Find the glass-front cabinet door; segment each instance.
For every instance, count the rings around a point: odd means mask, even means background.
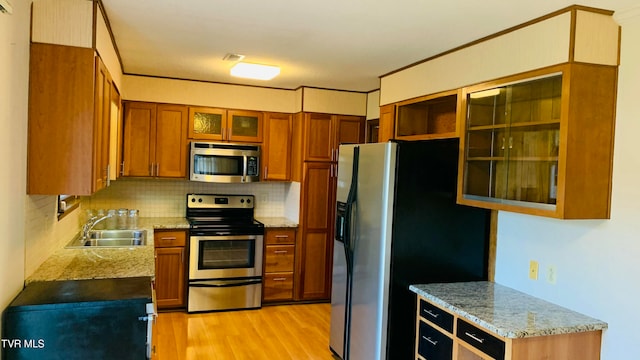
[[[543,77],[470,92],[466,94],[466,118],[464,160],[462,193],[464,199],[476,200],[553,210],[556,203],[557,191],[558,157],[560,136],[562,85],[563,77],[560,72]]]
[[[222,109],[198,107],[189,107],[189,125],[188,134],[190,139],[211,140],[224,140],[226,135],[225,131],[226,125],[226,110]]]
[[[227,118],[229,130],[228,140],[239,142],[254,142],[261,143],[263,140],[263,114],[260,112],[251,111],[229,110],[227,113]]]

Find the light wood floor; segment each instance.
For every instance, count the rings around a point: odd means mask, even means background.
[[[157,359],[162,360],[204,359],[227,360],[257,360],[261,359],[270,360],[333,360],[329,345],[330,304],[295,304],[297,305],[269,306],[256,310],[193,314],[182,312],[160,313],[157,320],[156,332],[157,340]]]

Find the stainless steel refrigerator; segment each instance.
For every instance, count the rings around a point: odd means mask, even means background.
[[[463,206],[455,204],[459,139],[441,139],[415,142],[395,142],[353,145],[340,145],[339,152],[336,219],[333,261],[331,308],[330,346],[334,354],[345,360],[369,360],[384,359],[395,360],[414,359],[416,302],[415,295],[408,289],[410,284],[423,283],[487,280],[489,214],[487,210]]]

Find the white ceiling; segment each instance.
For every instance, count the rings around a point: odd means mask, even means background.
[[[379,88],[379,76],[418,61],[574,4],[571,0],[267,0],[102,0],[121,56],[125,73],[292,89],[304,86],[367,92]],[[281,66],[281,74],[272,81],[253,81],[231,77],[228,72],[233,63],[222,60],[226,53],[238,53],[246,56],[244,61],[277,65]],[[622,12],[638,5],[638,0],[584,0],[579,4]]]

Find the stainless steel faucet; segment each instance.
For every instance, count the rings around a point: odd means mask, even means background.
[[[100,217],[94,216],[87,220],[87,222],[83,225],[82,232],[82,238],[83,240],[87,240],[89,238],[89,234],[98,223],[105,220],[106,219],[111,217],[114,215],[109,214],[102,217]]]

